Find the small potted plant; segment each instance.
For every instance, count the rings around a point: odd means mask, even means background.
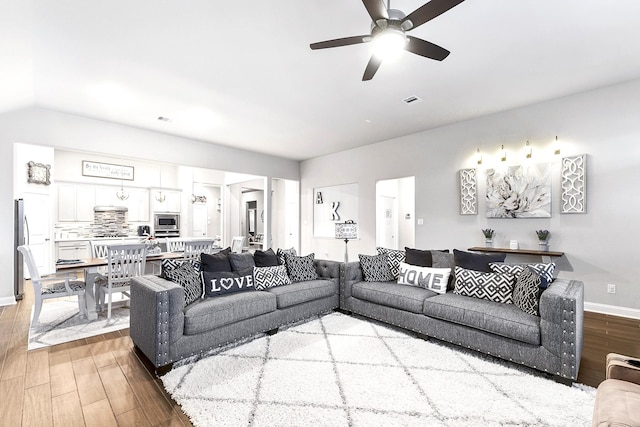
[[[495,233],[496,232],[492,229],[486,228],[488,229],[483,229],[481,230],[485,238],[485,246],[488,247],[492,247],[493,245],[493,237]]]
[[[536,230],[536,232],[538,239],[539,243],[539,247],[541,251],[548,251],[549,249],[549,244],[548,242],[550,237],[550,233],[549,230]]]

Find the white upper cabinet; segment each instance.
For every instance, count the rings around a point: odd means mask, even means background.
[[[133,188],[127,190],[129,194],[129,198],[125,201],[125,205],[128,209],[128,222],[149,222],[149,190],[140,188]]]
[[[95,205],[95,192],[93,187],[82,185],[67,183],[60,183],[58,186],[58,222],[90,222],[94,220],[93,209]]]
[[[165,196],[165,200],[161,202],[158,201],[156,197],[158,193],[159,189],[152,189],[150,197],[153,208],[153,212],[166,212],[179,213],[181,210],[181,196],[182,192],[175,190],[162,190],[162,194]]]

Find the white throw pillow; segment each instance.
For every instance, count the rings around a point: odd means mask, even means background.
[[[433,291],[442,294],[446,293],[447,286],[450,273],[450,268],[443,268],[421,267],[412,265],[402,262],[399,266],[398,280],[397,283],[407,285],[422,287]]]

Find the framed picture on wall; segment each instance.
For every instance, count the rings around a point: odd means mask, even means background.
[[[487,218],[538,218],[551,217],[551,164],[547,163],[510,166],[500,169],[487,169],[487,175],[486,206]]]

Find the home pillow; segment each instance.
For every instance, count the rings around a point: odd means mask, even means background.
[[[524,271],[528,267],[532,268],[537,273],[545,278],[548,283],[552,282],[554,279],[555,263],[543,263],[521,264],[490,263],[490,267],[493,271],[498,273],[518,275]]]
[[[492,263],[503,262],[506,257],[506,253],[488,254],[483,254],[461,251],[454,249],[453,251],[454,255],[455,265],[468,270],[472,270],[489,273],[492,271],[488,264]]]
[[[289,254],[295,256],[297,255],[296,249],[292,247],[293,248],[287,249],[280,249],[280,247],[277,251],[277,255],[279,264],[284,265],[286,265],[285,258],[285,254]]]
[[[292,282],[300,282],[319,279],[314,263],[314,253],[308,254],[310,255],[300,257],[286,253],[284,255],[288,275]]]
[[[543,274],[538,273],[533,267],[529,266],[522,271],[517,277],[513,293],[513,301],[515,305],[525,312],[539,317],[539,303],[541,294],[548,286],[548,282]]]
[[[456,266],[455,269],[455,278],[454,293],[465,296],[478,298],[501,303],[513,303],[513,291],[515,283],[515,276],[509,274],[489,273],[480,272],[466,269]]]
[[[404,262],[415,266],[430,267],[433,265],[432,254],[430,250],[424,250],[416,249],[405,247],[405,258]]]
[[[284,265],[276,265],[278,266],[255,267],[253,268],[254,286],[256,290],[265,290],[277,286],[288,285],[292,283],[289,277],[288,277],[286,269]]]
[[[388,265],[386,255],[377,255],[373,256],[360,254],[359,258],[365,281],[372,282],[386,282],[395,280]]]
[[[185,300],[185,305],[189,305],[203,296],[203,288],[201,279],[199,274],[190,262],[183,262],[179,267],[172,269],[166,271],[166,278],[169,280],[178,284],[184,288]]]
[[[231,272],[220,272],[202,271],[201,274],[205,297],[214,297],[231,293],[255,290],[253,283],[253,275],[251,274],[242,276]]]
[[[201,271],[218,272],[231,272],[232,270],[231,265],[229,259],[230,248],[228,248],[213,254],[200,253],[201,267]]]
[[[418,286],[442,294],[446,293],[450,270],[449,268],[441,268],[421,267],[415,266],[405,263],[400,263],[399,268],[399,273],[397,283],[405,285]]]
[[[405,252],[400,250],[386,248],[380,247],[375,248],[379,254],[386,254],[387,258],[387,262],[389,266],[392,276],[397,280],[399,269],[400,263],[405,262]]]
[[[256,267],[264,267],[275,266],[279,265],[277,254],[270,248],[265,251],[260,250],[256,250],[254,254],[254,261]]]
[[[252,254],[247,252],[248,253],[231,253],[228,255],[230,264],[233,271],[241,275],[252,274],[255,266],[254,258]]]
[[[167,277],[167,273],[172,270],[179,268],[186,261],[179,259],[163,259],[161,262],[161,272],[160,277]],[[190,260],[186,262],[189,264],[199,273],[200,269],[200,261],[194,260]]]

